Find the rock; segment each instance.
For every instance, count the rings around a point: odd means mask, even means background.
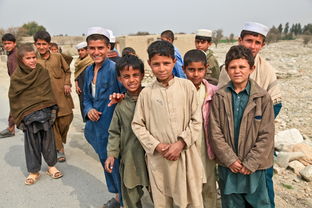
[[[299,152],[280,152],[276,158],[275,161],[280,167],[284,168],[288,167],[289,162],[300,158],[306,155],[303,154],[305,153]]]
[[[273,167],[274,173],[278,175],[281,175],[285,170],[285,169],[278,166],[279,165],[274,164]]]
[[[288,164],[288,168],[294,172],[295,174],[300,175],[299,172],[306,167],[304,166],[306,165],[304,165],[300,162],[296,160],[294,161],[293,161]]]
[[[300,171],[300,175],[301,175],[303,179],[309,182],[312,181],[312,165],[308,165],[310,166],[307,166],[303,169]]]
[[[275,147],[280,148],[285,145],[291,145],[301,143],[303,142],[303,137],[300,133],[298,129],[292,128],[294,129],[290,129],[283,131],[277,133],[279,134],[275,135]]]
[[[312,165],[312,146],[310,144],[304,143],[299,143],[301,144],[296,144],[292,146],[292,151],[295,152],[302,152],[304,153],[304,157],[301,158],[297,160],[301,161],[300,162],[306,166],[308,165]]]

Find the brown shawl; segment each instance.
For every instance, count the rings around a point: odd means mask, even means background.
[[[43,68],[40,64],[37,64],[35,69],[32,69],[26,66],[20,61],[18,61],[18,65],[14,73],[11,78],[9,92],[9,97],[11,114],[13,117],[18,127],[24,117],[36,111],[56,104],[56,103],[51,87],[50,78],[47,70]]]
[[[75,70],[74,75],[75,81],[81,73],[87,68],[87,66],[91,65],[93,62],[92,58],[88,55],[86,57],[82,59],[78,58],[75,63]]]

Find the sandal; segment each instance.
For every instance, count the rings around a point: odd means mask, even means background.
[[[40,174],[38,172],[38,176],[37,174],[30,173],[26,179],[25,181],[25,185],[34,185],[32,184],[36,183],[36,181],[40,178]]]
[[[63,175],[56,167],[50,167],[47,171],[46,173],[52,178],[55,179],[61,178]]]
[[[57,151],[57,161],[60,162],[65,162],[66,161],[65,154],[64,152]]]

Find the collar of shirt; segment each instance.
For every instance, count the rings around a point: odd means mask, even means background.
[[[250,90],[251,86],[250,85],[250,81],[248,81],[247,86],[246,85],[245,89],[238,93],[235,92],[234,86],[232,82],[232,80],[229,84],[228,89],[232,91],[232,93],[238,94],[243,93],[247,93],[247,95],[250,95]]]

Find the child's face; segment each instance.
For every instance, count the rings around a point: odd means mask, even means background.
[[[244,39],[239,38],[239,44],[246,47],[246,48],[250,49],[254,57],[256,56],[265,44],[262,36],[260,35],[256,36],[250,35],[246,35],[242,38]]]
[[[110,49],[110,48],[106,43],[104,40],[89,40],[88,43],[88,52],[91,57],[95,63],[96,64],[102,64],[106,58],[107,56],[107,54]]]
[[[175,64],[176,60],[170,57],[157,55],[154,55],[149,61],[148,59],[148,64],[149,64],[151,68],[153,73],[156,77],[158,81],[166,85],[167,85],[170,80],[173,79],[172,71]]]
[[[207,51],[209,47],[210,47],[212,43],[207,41],[208,40],[203,40],[195,39],[195,45],[196,49],[200,50]]]
[[[59,51],[59,49],[57,47],[53,46],[51,46],[50,49],[51,52],[54,53],[58,53]]]
[[[241,58],[239,59],[235,59],[230,62],[227,69],[227,72],[230,78],[234,85],[242,85],[247,84],[249,76],[253,71],[255,67],[251,67],[246,59]]]
[[[44,55],[48,53],[49,51],[49,43],[47,41],[40,39],[38,39],[35,43],[35,48],[36,46],[37,50],[40,54],[40,55]]]
[[[79,49],[78,48],[78,52],[79,58],[83,59],[84,58],[88,55],[87,49],[83,48]]]
[[[37,60],[36,55],[34,51],[30,52],[26,52],[22,59],[22,61],[26,66],[32,68],[30,69],[34,69],[36,68]]]
[[[189,80],[192,81],[196,88],[198,89],[204,78],[206,73],[207,66],[202,62],[190,62],[188,66],[184,67],[183,68],[186,75]]]
[[[16,47],[16,43],[12,41],[3,41],[2,44],[3,42],[3,46],[5,50],[5,51],[10,52]]]
[[[118,78],[118,79],[123,85],[127,90],[128,93],[134,95],[138,95],[142,87],[141,88],[141,83],[143,79],[144,75],[144,74],[141,73],[139,69],[133,69],[131,65],[129,68],[126,68],[121,71],[120,70],[120,75]]]

